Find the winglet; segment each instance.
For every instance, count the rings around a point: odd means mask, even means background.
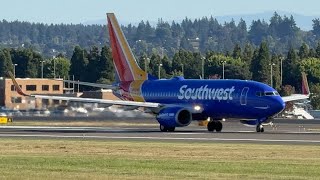
[[[302,94],[306,95],[310,95],[310,92],[308,83],[306,74],[303,72],[302,73]]]
[[[8,74],[10,78],[11,78],[14,85],[16,89],[16,90],[18,93],[19,94],[23,96],[30,96],[28,94],[24,93],[18,84],[13,75],[9,70],[8,73]]]

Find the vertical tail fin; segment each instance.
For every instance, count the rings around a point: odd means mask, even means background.
[[[107,13],[108,28],[109,30],[110,42],[112,50],[112,54],[116,71],[119,81],[128,81],[141,80],[154,79],[140,68],[137,63],[135,58],[123,33],[119,24],[114,14],[115,13]]]
[[[11,78],[16,90],[18,93],[19,94],[23,96],[29,96],[29,95],[23,92],[21,88],[18,84],[15,78],[11,72],[12,71],[9,71],[7,72],[10,78]]]
[[[308,83],[306,74],[303,72],[302,73],[302,94],[306,95],[310,95],[310,92]]]

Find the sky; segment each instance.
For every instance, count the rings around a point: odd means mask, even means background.
[[[283,11],[295,13],[308,16],[320,15],[319,7],[320,1],[316,0],[235,0],[154,0],[50,0],[0,0],[0,20],[4,19],[10,21],[18,20],[23,21],[60,24],[58,23],[71,23],[75,24],[102,19],[107,12],[114,12],[118,18],[125,22],[138,22],[142,20],[157,21],[158,18],[162,18],[167,21],[180,20],[186,17],[191,18],[200,18],[206,16],[214,16],[235,15],[261,13],[267,11]]]

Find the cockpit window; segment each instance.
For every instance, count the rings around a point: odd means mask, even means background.
[[[256,94],[256,96],[260,97],[265,96],[279,96],[279,93],[277,91],[273,91],[263,92],[257,91]]]
[[[265,96],[279,96],[279,93],[276,91],[272,91],[274,92],[265,92]]]
[[[265,96],[273,96],[275,94],[272,92],[265,92]]]

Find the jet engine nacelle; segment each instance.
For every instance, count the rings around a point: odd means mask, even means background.
[[[180,107],[169,107],[161,110],[160,111],[156,118],[160,124],[166,127],[180,127],[187,126],[191,123],[192,119],[192,115],[191,112],[184,108]]]

